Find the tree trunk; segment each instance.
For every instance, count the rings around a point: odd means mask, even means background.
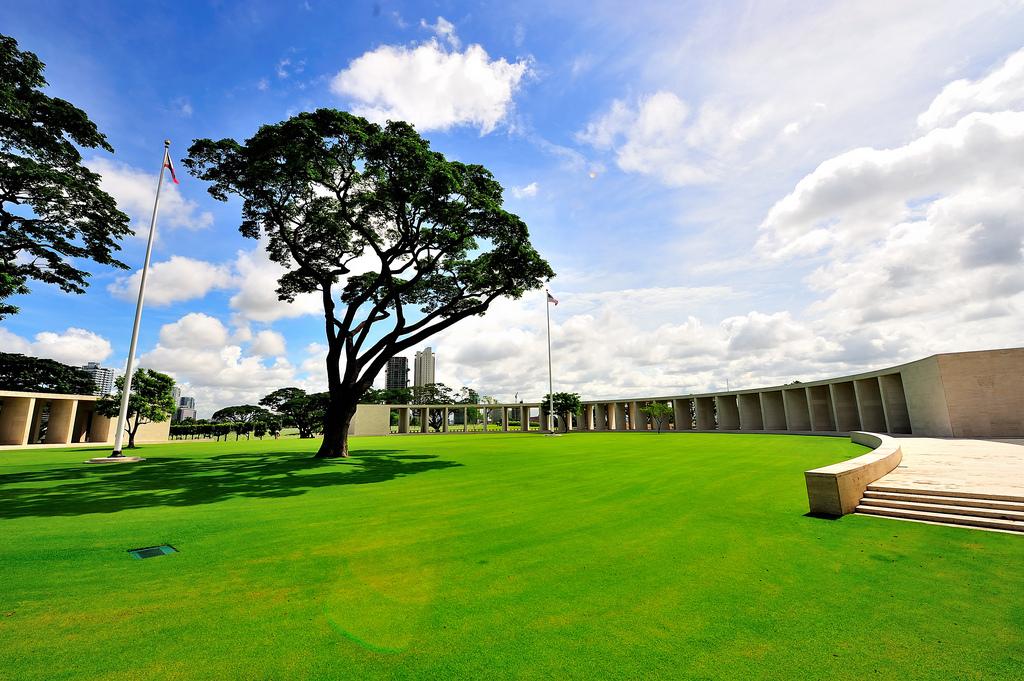
[[[316,454],[316,458],[336,458],[349,456],[348,443],[348,434],[351,421],[356,411],[357,405],[355,401],[349,402],[336,399],[332,396],[327,408],[324,426],[323,439],[321,446]]]

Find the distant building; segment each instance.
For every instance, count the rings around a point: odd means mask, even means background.
[[[90,362],[80,368],[91,376],[95,384],[94,395],[104,396],[114,393],[116,373],[114,369],[102,367],[96,362]]]
[[[386,389],[390,390],[408,388],[408,359],[405,357],[397,356],[389,359],[387,366],[386,377]]]
[[[178,398],[178,407],[175,413],[174,420],[177,421],[181,421],[189,419],[196,419],[196,413],[194,397],[188,396]]]
[[[176,384],[172,390],[173,402],[177,408],[178,404],[179,406],[181,394],[181,388],[178,386]]]
[[[432,351],[431,347],[427,346],[423,351],[417,351],[414,360],[414,387],[420,387],[435,383],[435,366],[436,358]]]

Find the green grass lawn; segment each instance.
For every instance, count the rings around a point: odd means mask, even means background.
[[[142,447],[143,465],[81,466],[86,450],[0,451],[0,677],[6,679],[467,678],[1003,679],[1024,677],[1024,537],[856,516],[832,521],[808,517],[802,471],[866,452],[843,439],[733,434],[578,434],[557,438],[515,434],[356,438],[351,460],[323,462],[310,459],[317,443],[309,440],[174,443]],[[144,560],[131,559],[125,550],[163,543],[177,547],[181,553]]]

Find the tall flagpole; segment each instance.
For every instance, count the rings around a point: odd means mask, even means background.
[[[147,279],[153,245],[162,184],[165,169],[169,163],[169,150],[170,140],[165,140],[163,154],[149,232],[144,264],[142,271],[130,345],[125,371],[124,382],[112,456],[117,457],[123,456],[122,449],[133,374],[135,356],[142,313]]]
[[[553,388],[552,369],[551,341],[550,322],[550,293],[545,289],[545,304],[547,320],[547,340],[548,354],[549,376],[549,401],[548,428],[549,432],[554,432]]]

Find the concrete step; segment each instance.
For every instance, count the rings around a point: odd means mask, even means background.
[[[1024,522],[1024,512],[1008,510],[1000,510],[991,508],[956,506],[925,502],[891,500],[883,499],[862,499],[861,503],[874,507],[880,507],[909,510],[916,510],[934,513],[940,513],[987,518],[999,518]]]
[[[939,524],[994,529],[1024,534],[1024,522],[1020,521],[955,514],[934,512],[919,510],[893,508],[863,504],[856,506],[856,513],[902,519],[917,520]]]
[[[972,499],[982,499],[1024,503],[1024,496],[987,493],[978,493],[966,491],[956,491],[932,489],[925,489],[917,487],[904,487],[878,483],[872,483],[867,486],[867,490],[873,491],[912,494],[924,494],[932,496],[939,496]]]
[[[907,493],[876,491],[869,489],[864,493],[864,499],[877,500],[902,501],[921,503],[931,503],[952,506],[959,506],[977,508],[987,508],[1010,511],[1019,511],[1024,512],[1024,502],[1013,502],[981,498],[956,497],[917,493]]]

